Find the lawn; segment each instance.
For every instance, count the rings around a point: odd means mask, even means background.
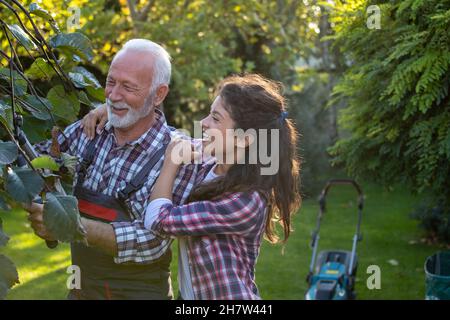
[[[423,265],[426,257],[438,251],[438,247],[423,244],[420,240],[420,233],[414,221],[407,216],[418,200],[400,187],[388,192],[377,186],[366,186],[362,184],[367,199],[362,224],[363,239],[358,248],[359,264],[356,288],[358,299],[423,299],[425,290]],[[1,250],[17,264],[21,283],[17,285],[9,292],[8,299],[64,299],[67,293],[66,282],[69,275],[65,272],[70,263],[69,245],[64,244],[53,250],[47,249],[43,241],[34,236],[27,222],[25,213],[20,211],[2,213],[4,229],[11,239],[8,245]],[[311,230],[313,230],[318,209],[317,202],[312,199],[304,202],[300,211],[294,218],[294,231],[284,249],[279,245],[271,245],[265,242],[261,249],[261,253],[256,269],[256,281],[263,299],[302,299],[307,288],[305,279],[310,261],[311,253],[309,246]],[[330,191],[328,202],[328,210],[324,218],[321,232],[320,249],[350,249],[356,221],[356,195],[353,190],[347,187],[339,187]],[[369,290],[366,285],[368,275],[366,271],[369,265],[378,265],[381,269],[381,290]],[[177,289],[176,278],[177,259],[175,243],[172,267],[173,273],[173,286]]]

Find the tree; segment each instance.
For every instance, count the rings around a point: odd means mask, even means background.
[[[95,53],[94,61],[105,74],[113,56],[128,39],[136,37],[150,39],[163,45],[173,57],[173,74],[170,94],[165,102],[164,109],[169,122],[179,127],[192,128],[192,118],[201,118],[209,109],[214,89],[218,82],[226,76],[234,73],[257,72],[285,83],[288,90],[293,85],[297,84],[299,79],[296,75],[295,66],[298,57],[310,55],[317,35],[314,30],[308,27],[308,23],[317,20],[317,13],[300,1],[296,0],[278,1],[235,0],[231,1],[182,0],[122,1],[111,9],[105,7],[105,0],[85,4],[80,10],[86,21],[80,30],[92,40]]]
[[[301,137],[299,148],[305,161],[303,167],[303,184],[308,190],[314,185],[319,185],[332,174],[329,164],[329,156],[324,150],[337,138],[336,114],[339,104],[326,108],[331,89],[342,72],[340,52],[330,47],[331,41],[320,41],[331,32],[327,12],[320,1],[312,0],[307,2],[298,0],[275,1],[237,0],[224,1],[188,0],[164,0],[140,1],[98,0],[94,1],[78,0],[67,1],[59,0],[47,0],[40,5],[45,9],[58,13],[54,18],[62,30],[70,26],[69,22],[78,22],[78,29],[70,29],[85,34],[92,42],[93,58],[90,64],[84,66],[103,83],[112,57],[128,39],[137,37],[150,39],[163,45],[172,56],[173,73],[170,93],[164,104],[164,110],[169,123],[177,127],[192,129],[194,119],[200,119],[208,112],[216,84],[226,76],[234,73],[257,72],[282,82],[289,101],[289,116],[297,122]],[[81,10],[78,18],[73,19],[70,7],[77,7]]]
[[[50,13],[36,4],[31,4],[27,10],[20,2],[14,0],[8,1],[0,0],[0,22],[2,43],[7,43],[0,51],[0,206],[2,211],[34,201],[39,195],[44,205],[44,221],[48,229],[61,241],[85,241],[85,233],[80,221],[76,197],[67,194],[60,182],[60,178],[65,173],[74,171],[75,159],[59,151],[56,141],[57,126],[52,129],[53,146],[51,154],[57,161],[50,157],[34,155],[26,134],[31,132],[35,139],[39,140],[50,136],[50,128],[57,125],[65,126],[76,119],[81,107],[90,108],[97,102],[104,100],[103,90],[95,77],[82,64],[92,59],[93,54],[89,39],[81,33],[62,33]],[[4,255],[0,253],[0,299],[4,298],[9,288],[18,282],[18,274],[13,262]],[[9,238],[3,231],[3,226],[0,218],[0,247],[6,245]],[[45,33],[34,20],[44,21],[50,28]],[[29,61],[27,66],[23,60]]]
[[[326,105],[333,85],[342,72],[339,52],[330,48],[331,41],[319,41],[331,32],[327,14],[318,1],[303,2],[298,0],[276,1],[247,0],[217,1],[154,0],[150,1],[122,1],[110,8],[101,1],[91,2],[80,9],[86,21],[81,30],[92,39],[95,52],[94,63],[106,72],[112,57],[127,39],[134,37],[151,39],[163,45],[173,57],[173,74],[170,93],[164,103],[164,110],[169,123],[187,129],[192,129],[194,119],[200,119],[208,112],[213,96],[214,88],[221,79],[233,73],[256,72],[283,83],[289,102],[289,115],[297,122],[301,137],[299,148],[306,164],[302,166],[302,180],[306,196],[318,190],[317,186],[332,174],[326,149],[336,138],[337,133],[335,112],[339,105],[334,105],[327,109]]]
[[[430,233],[439,233],[441,240],[450,241],[450,140],[450,105],[449,98],[450,76],[450,37],[448,29],[450,22],[450,0],[367,1],[360,0],[351,2],[337,1],[334,6],[330,6],[335,34],[331,37],[349,62],[350,66],[339,83],[334,88],[335,99],[343,99],[347,104],[341,115],[340,122],[350,135],[343,137],[330,149],[336,164],[344,164],[350,174],[385,184],[401,183],[415,191],[431,194],[432,201],[429,206],[441,208],[430,212],[440,212],[437,225],[444,226],[438,230],[431,228]],[[370,5],[377,5],[381,11],[381,29],[368,29],[366,8]]]

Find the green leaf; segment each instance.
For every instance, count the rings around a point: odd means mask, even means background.
[[[0,164],[4,165],[9,164],[16,160],[18,155],[18,149],[15,143],[14,143],[10,141],[4,142],[0,140]]]
[[[53,18],[49,12],[41,7],[36,3],[31,3],[29,7],[29,12],[34,15],[38,16],[45,19],[52,22]]]
[[[0,254],[0,299],[5,299],[8,289],[9,289],[16,284],[19,283],[19,277],[16,268],[14,264],[9,258],[2,254]]]
[[[7,288],[6,283],[0,281],[0,300],[4,300],[5,299],[8,292],[8,286]]]
[[[11,107],[5,100],[0,99],[0,121],[3,125],[10,129],[13,127],[12,118],[12,112],[10,111]]]
[[[50,39],[49,44],[54,48],[58,49],[67,54],[79,56],[89,61],[93,59],[93,52],[90,40],[84,35],[81,33],[75,32],[73,33],[62,33],[58,34]]]
[[[1,195],[0,197],[0,210],[10,210],[10,208],[7,203]]]
[[[51,117],[48,110],[52,110],[52,106],[49,100],[48,100],[44,98],[40,97],[40,101],[36,96],[32,95],[27,95],[23,98],[28,104],[32,106],[32,109],[31,107],[27,105],[22,103],[21,105],[28,111],[36,118],[40,120],[47,120],[51,119]],[[44,103],[47,107],[43,106]]]
[[[49,12],[41,7],[36,3],[32,3],[29,7],[29,10],[31,14],[38,16],[48,21],[53,29],[56,33],[60,33],[60,31],[56,22]]]
[[[88,86],[89,85],[88,83],[84,81],[84,76],[80,73],[69,72],[68,76],[69,76],[72,81],[72,82],[76,88],[82,89]]]
[[[11,117],[5,116],[7,117],[5,117],[1,115],[0,116],[0,122],[2,122],[3,126],[8,127],[6,128],[11,128],[12,126],[12,122]]]
[[[44,223],[49,232],[59,240],[64,242],[81,241],[86,241],[86,232],[81,223],[81,219],[78,208],[78,200],[73,196],[61,195],[50,193],[46,193],[46,200],[44,203],[44,210],[43,215]]]
[[[0,116],[4,118],[8,117],[7,116],[7,110],[8,112],[11,108],[12,107],[2,101],[0,99]]]
[[[88,83],[93,85],[96,88],[100,88],[101,86],[97,79],[96,79],[95,75],[83,67],[79,66],[76,66],[73,71],[77,73],[79,73],[83,75],[85,79]]]
[[[101,88],[86,87],[86,92],[87,92],[89,96],[98,101],[103,102],[105,101],[105,96],[104,89],[100,87]]]
[[[3,227],[2,220],[0,217],[0,247],[1,247],[5,246],[8,242],[10,238],[3,232]]]
[[[53,171],[57,171],[59,170],[59,166],[55,161],[54,159],[49,156],[44,155],[36,158],[31,161],[34,167],[38,169],[48,169]]]
[[[56,74],[49,62],[42,58],[37,58],[30,67],[25,73],[25,75],[29,77],[31,79],[36,79],[49,80]]]
[[[14,87],[16,95],[21,96],[25,94],[27,89],[27,83],[18,72],[14,71],[13,70]],[[10,70],[6,68],[0,68],[0,79],[2,79],[8,82],[8,86],[10,82]]]
[[[23,130],[26,134],[28,139],[29,139],[30,143],[37,143],[47,139],[48,137],[48,133],[51,129],[53,125],[51,121],[46,121],[40,120],[32,116],[24,115],[23,126]]]
[[[23,46],[29,50],[35,50],[38,48],[35,44],[19,25],[13,24],[15,25],[7,25],[8,28],[12,34]]]
[[[95,106],[95,104],[91,101],[90,100],[87,95],[86,92],[82,91],[79,91],[78,94],[78,101],[86,105],[94,108]]]
[[[44,182],[40,176],[35,172],[31,169],[27,168],[15,168],[14,171],[11,167],[6,170],[6,180],[5,187],[6,191],[10,194],[13,199],[19,202],[26,203],[30,203],[41,191],[44,185]]]
[[[84,88],[88,86],[92,86],[96,88],[101,88],[100,84],[97,80],[94,75],[82,67],[77,67],[72,71],[75,71],[68,74],[75,86],[75,87],[83,89]]]
[[[58,85],[49,90],[47,95],[47,99],[52,103],[53,109],[54,114],[70,122],[76,121],[80,105],[77,96],[74,92],[67,93],[62,85]]]

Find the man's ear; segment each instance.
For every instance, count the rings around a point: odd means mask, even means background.
[[[162,104],[162,103],[166,97],[169,91],[169,89],[168,85],[164,84],[158,87],[156,91],[155,102],[155,106],[158,106]]]

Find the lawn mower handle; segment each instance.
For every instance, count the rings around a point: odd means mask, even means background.
[[[353,238],[352,255],[350,266],[351,268],[353,264],[356,251],[356,246],[357,242],[362,240],[362,236],[360,232],[360,228],[362,217],[362,211],[364,203],[364,196],[361,188],[356,181],[349,179],[330,179],[326,184],[319,197],[319,214],[317,218],[316,227],[312,234],[310,246],[313,250],[309,273],[307,277],[308,281],[311,278],[315,264],[318,246],[318,244],[320,237],[320,229],[322,217],[326,210],[326,197],[329,190],[332,186],[337,185],[349,185],[353,186],[356,190],[358,194],[358,219],[357,223],[356,232]]]
[[[356,190],[358,194],[358,219],[356,231],[356,236],[358,241],[362,240],[362,236],[360,232],[360,228],[362,216],[362,211],[364,204],[364,196],[361,188],[358,183],[354,180],[350,179],[333,179],[329,180],[319,196],[320,213],[319,216],[319,225],[322,216],[326,209],[326,197],[330,188],[335,185],[349,185],[353,186]]]
[[[353,186],[356,190],[358,194],[358,209],[361,210],[363,209],[364,200],[363,193],[361,188],[357,182],[351,179],[333,179],[328,181],[326,185],[322,191],[319,197],[319,202],[321,211],[325,212],[326,210],[326,204],[325,199],[330,188],[334,185],[349,185]]]

